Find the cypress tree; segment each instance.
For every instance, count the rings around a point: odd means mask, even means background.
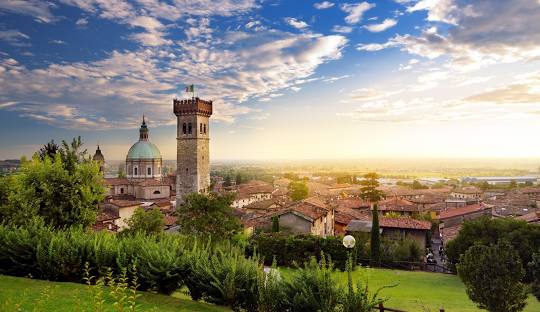
[[[279,232],[279,218],[278,216],[274,216],[273,218],[272,216],[272,232]]]
[[[372,213],[372,217],[371,240],[371,266],[379,266],[381,261],[380,256],[380,228],[379,223],[378,208],[376,202],[373,207]]]

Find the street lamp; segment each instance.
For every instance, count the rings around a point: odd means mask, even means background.
[[[351,249],[354,248],[356,241],[354,237],[350,235],[346,235],[343,239],[343,245],[347,248],[348,258],[347,263],[348,285],[349,295],[349,299],[351,299],[352,294],[353,290],[352,281],[352,264]]]

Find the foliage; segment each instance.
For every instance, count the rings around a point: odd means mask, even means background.
[[[218,238],[228,238],[241,229],[238,219],[233,215],[231,206],[232,198],[232,194],[223,194],[211,193],[207,195],[203,194],[193,193],[184,196],[184,203],[177,208],[178,216],[178,222],[181,233],[190,234],[201,236],[209,235]]]
[[[371,202],[377,202],[384,198],[385,196],[383,191],[376,189],[380,186],[378,181],[379,177],[378,174],[373,172],[374,173],[368,173],[364,175],[364,179],[360,181],[361,186],[360,193],[360,197],[365,200],[369,200]]]
[[[532,294],[536,297],[539,302],[540,300],[540,251],[534,254],[533,254],[531,262],[528,263],[528,267],[531,274],[532,281],[531,286],[531,290]]]
[[[286,282],[287,304],[291,312],[302,311],[313,311],[328,312],[335,311],[339,304],[343,290],[336,279],[333,268],[333,263],[322,254],[320,262],[313,258],[302,267],[298,267],[292,275],[289,281]]]
[[[489,245],[495,244],[502,240],[508,241],[518,253],[524,266],[532,260],[532,254],[536,251],[540,250],[540,225],[534,224],[529,224],[523,221],[508,218],[490,219],[486,217],[473,220],[465,221],[456,238],[448,243],[446,249],[446,253],[450,263],[455,264],[459,263],[459,258],[467,249],[476,244]],[[530,280],[530,272],[527,272],[526,281]]]
[[[499,242],[498,244],[490,246],[476,245],[469,248],[462,256],[457,268],[459,276],[466,286],[467,293],[471,300],[477,303],[478,307],[493,312],[511,312],[522,311],[526,304],[527,295],[524,284],[520,283],[525,273],[519,256],[512,246],[506,242]]]
[[[370,312],[374,310],[377,306],[386,300],[379,298],[379,293],[384,287],[379,288],[374,294],[370,294],[367,282],[363,288],[361,282],[357,282],[356,287],[353,286],[353,281],[352,277],[353,265],[352,261],[348,260],[347,262],[348,282],[348,291],[343,295],[342,300],[342,312]]]
[[[403,237],[397,240],[393,239],[383,239],[381,245],[381,262],[386,266],[391,266],[405,268],[409,267],[409,262],[418,262],[422,261],[423,252],[418,244],[414,240]]]
[[[272,219],[272,232],[274,232],[275,233],[280,231],[279,226],[279,217],[277,216],[273,216]]]
[[[304,199],[308,197],[308,188],[305,182],[301,181],[293,181],[289,184],[288,188],[290,197],[294,201],[298,201]]]
[[[139,232],[150,235],[154,234],[158,234],[163,231],[164,223],[164,216],[159,208],[154,208],[150,210],[146,211],[145,209],[139,207],[135,211],[132,217],[128,221],[129,228],[121,232],[123,234],[127,234]]]
[[[223,186],[226,187],[228,187],[232,185],[232,183],[230,175],[227,175],[224,180]]]
[[[280,312],[285,311],[286,294],[280,272],[277,267],[277,262],[273,261],[272,265],[269,271],[259,270],[257,277],[258,303],[257,301],[258,308],[258,312]]]
[[[235,179],[236,185],[238,185],[242,184],[243,180],[242,179],[242,175],[238,172],[236,175]]]
[[[125,168],[124,164],[120,164],[118,167],[118,176],[116,177],[121,178],[126,178]]]
[[[370,239],[370,246],[371,250],[370,257],[370,261],[372,266],[379,266],[381,261],[381,253],[380,232],[379,219],[379,215],[376,202],[373,206],[372,215],[372,225]]]

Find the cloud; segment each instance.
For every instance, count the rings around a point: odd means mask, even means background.
[[[408,34],[395,36],[385,43],[381,44],[364,44],[356,47],[361,50],[374,51],[391,47],[399,47],[406,52],[432,59],[444,56],[449,58],[450,66],[462,70],[470,70],[497,63],[510,63],[538,59],[540,55],[540,22],[540,3],[536,0],[492,1],[474,0],[470,1],[458,0],[448,0],[440,1],[422,0],[408,8],[408,12],[427,11],[429,21],[448,24],[446,27],[440,27],[443,31],[435,27],[426,28],[418,37]]]
[[[290,17],[286,17],[288,18],[285,18],[286,23],[295,28],[299,29],[303,29],[308,27],[309,25],[303,21]]]
[[[88,19],[86,18],[79,18],[75,23],[76,25],[80,27],[84,27],[88,25]]]
[[[33,16],[37,21],[47,23],[53,22],[55,19],[53,15],[50,10],[53,5],[47,1],[39,0],[5,0],[0,2],[0,11],[2,11],[19,14]]]
[[[0,31],[0,41],[3,41],[13,46],[23,47],[30,46],[30,42],[26,42],[31,38],[29,36],[17,30],[12,29],[10,30],[6,30]]]
[[[350,26],[348,26],[334,25],[332,29],[333,32],[340,33],[348,33],[352,32],[353,28]]]
[[[359,23],[362,19],[364,13],[377,5],[366,2],[358,2],[360,3],[352,4],[345,4],[341,5],[341,9],[348,14],[345,18],[345,21],[349,24],[355,24]]]
[[[367,52],[379,51],[387,48],[395,46],[395,44],[391,42],[386,43],[382,44],[377,43],[359,44],[356,46],[357,50],[362,51],[369,51]]]
[[[345,37],[337,35],[326,36],[318,34],[295,34],[273,30],[254,33],[230,32],[215,34],[208,40],[202,35],[150,49],[143,48],[136,51],[114,51],[100,61],[52,64],[42,68],[27,68],[11,58],[0,60],[0,103],[17,102],[12,105],[2,108],[17,112],[21,115],[62,127],[90,129],[124,128],[138,126],[140,113],[146,112],[157,124],[172,124],[175,120],[171,116],[171,101],[183,84],[196,83],[200,96],[214,101],[214,121],[233,122],[236,116],[253,113],[252,109],[244,103],[252,99],[279,96],[279,92],[313,80],[312,75],[320,64],[341,58],[341,51],[347,42]],[[160,28],[157,24],[140,23],[147,29]],[[197,26],[207,23],[202,18],[192,23]]]
[[[49,43],[60,45],[67,45],[67,43],[65,41],[56,39],[57,40],[50,40]]]
[[[372,24],[364,26],[368,31],[373,32],[381,32],[390,28],[396,25],[397,23],[398,22],[394,19],[392,19],[386,18],[382,23],[376,24]]]
[[[324,1],[319,3],[314,3],[314,7],[319,10],[326,9],[333,7],[335,4],[331,2],[328,1]]]
[[[502,104],[532,104],[536,105],[540,104],[540,72],[534,72],[518,83],[510,84],[506,86],[485,91],[466,98],[467,101],[476,102]]]

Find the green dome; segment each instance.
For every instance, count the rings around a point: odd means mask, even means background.
[[[127,155],[127,159],[131,160],[132,159],[161,159],[161,155],[159,150],[156,145],[148,141],[144,140],[140,140],[133,145],[130,149]]]

